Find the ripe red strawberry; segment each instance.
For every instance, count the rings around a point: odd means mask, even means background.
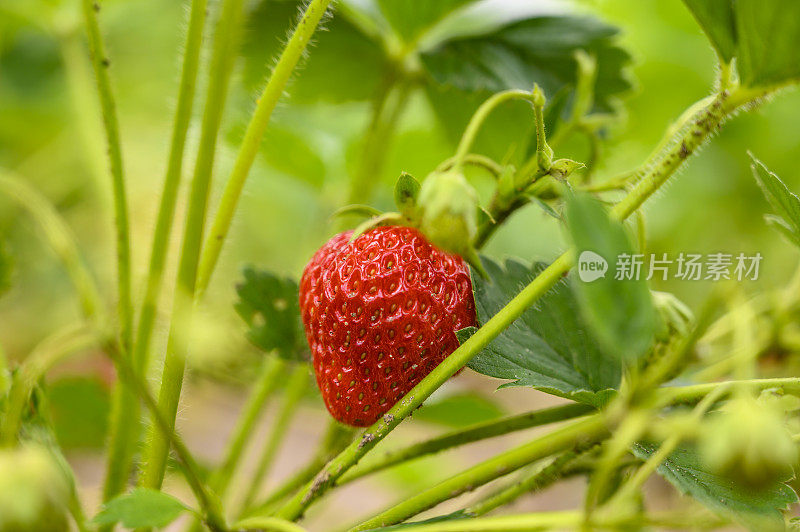
[[[366,426],[371,425],[457,347],[456,330],[476,324],[470,276],[465,264],[459,257],[437,250],[416,229],[399,226],[373,228],[350,243],[352,232],[338,234],[316,252],[306,267],[300,283],[300,308],[313,358],[317,382],[329,411],[338,420],[349,425]]]

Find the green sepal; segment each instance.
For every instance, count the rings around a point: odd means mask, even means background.
[[[350,204],[342,207],[333,212],[330,216],[331,221],[332,220],[342,216],[352,215],[370,218],[382,215],[381,211],[371,206],[360,204]]]
[[[398,179],[394,189],[394,199],[399,212],[404,216],[410,219],[415,215],[417,200],[422,185],[411,175],[403,171]]]
[[[462,254],[462,258],[468,263],[472,270],[478,273],[483,279],[488,280],[490,276],[484,267],[478,254],[474,247],[471,247]]]
[[[556,179],[563,180],[570,176],[572,172],[578,169],[585,168],[585,164],[569,159],[557,159],[559,160],[553,161],[548,172],[551,175]]]
[[[408,225],[407,220],[399,212],[388,212],[367,220],[358,226],[356,227],[350,240],[352,242],[360,236],[370,230],[380,226],[393,225]]]

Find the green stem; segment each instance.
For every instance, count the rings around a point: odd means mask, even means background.
[[[306,532],[305,529],[292,522],[273,517],[253,517],[251,518],[245,518],[235,523],[232,527],[233,530],[243,530],[247,531],[254,530],[273,532]]]
[[[278,384],[285,376],[286,364],[284,360],[277,356],[272,356],[269,360],[265,361],[262,373],[246,404],[235,428],[221,465],[212,478],[211,484],[220,496],[224,495],[241,457],[247,441],[253,434],[255,426],[263,411],[267,401],[273,394]]]
[[[280,510],[279,514],[283,517],[294,520],[303,515],[307,507],[329,488],[348,470],[448,379],[508,327],[528,308],[561,279],[569,270],[573,263],[572,250],[560,256],[541,273],[503,308],[390,409],[380,420],[365,430],[362,441],[353,443],[329,463],[312,482],[307,485]],[[659,165],[654,164],[624,201],[624,206],[614,212],[621,219],[640,206],[686,159],[691,152],[688,147],[696,147],[716,130],[725,116],[710,108],[699,114],[695,125],[680,139],[666,157],[673,159],[678,158],[677,164]],[[738,96],[736,105],[729,103],[724,110],[730,112],[750,99]]]
[[[199,258],[218,134],[223,114],[233,63],[236,56],[237,35],[242,11],[243,0],[224,0],[216,27],[209,72],[209,78],[198,153],[192,181],[183,237],[171,322],[163,371],[160,382],[159,404],[161,411],[173,428],[181,393],[186,359],[189,347],[188,337],[191,326]],[[157,489],[161,487],[165,470],[169,445],[164,436],[154,431],[145,453],[146,462],[140,480],[142,486]]]
[[[524,478],[498,490],[488,497],[466,508],[463,513],[471,517],[481,516],[495,509],[510,503],[524,495],[538,492],[551,485],[561,478],[566,468],[570,465],[585,451],[579,448],[566,451],[551,461],[536,468],[534,472]]]
[[[612,499],[607,503],[610,507],[619,501],[623,501],[631,497],[641,489],[645,482],[652,474],[668,457],[687,436],[679,431],[665,440],[656,451],[616,493]],[[703,398],[693,410],[691,417],[695,422],[699,423],[707,412],[714,404],[719,399],[730,390],[731,384],[724,386],[718,386]]]
[[[319,470],[331,459],[344,449],[353,439],[354,428],[340,424],[331,418],[326,434],[320,443],[319,448],[310,462],[302,469],[293,475],[277,488],[262,502],[245,512],[245,516],[265,515],[269,513],[274,506],[314,477]]]
[[[80,254],[76,238],[67,224],[52,204],[24,180],[4,170],[0,170],[0,191],[8,196],[27,211],[40,228],[50,246],[63,264],[75,288],[79,298],[83,315],[89,320],[97,320],[102,308],[99,291],[92,276]]]
[[[593,442],[605,435],[607,431],[604,418],[601,414],[595,414],[561,428],[521,446],[496,456],[446,480],[431,488],[411,497],[391,508],[351,529],[353,532],[372,529],[399,523],[446,500],[450,499],[518,469],[535,461],[589,442]]]
[[[497,420],[488,421],[433,438],[399,450],[387,452],[379,458],[370,462],[361,463],[348,471],[337,482],[337,487],[362,477],[388,468],[392,466],[451,448],[517,431],[575,418],[591,412],[595,409],[589,406],[575,403],[526,413]]]
[[[102,342],[105,350],[112,359],[120,376],[145,404],[153,419],[153,423],[160,436],[164,438],[174,451],[183,473],[200,507],[204,512],[204,520],[211,530],[215,532],[226,532],[227,528],[218,503],[205,484],[199,467],[185,443],[174,428],[174,419],[169,419],[165,416],[156,400],[150,392],[147,384],[128,359],[121,353],[112,340]]]
[[[97,17],[101,5],[95,0],[82,0],[82,5],[92,63],[95,75],[107,141],[112,181],[117,245],[118,307],[121,345],[129,357],[131,352],[133,315],[131,293],[131,259],[128,212],[117,113],[108,73],[110,62],[106,54]]]
[[[266,402],[273,394],[284,374],[286,367],[284,360],[277,356],[272,356],[263,362],[261,373],[246,403],[229,440],[223,459],[209,481],[210,486],[220,498],[224,498],[248,440],[253,435],[255,426],[263,412]],[[199,521],[194,521],[188,529],[195,531],[200,530]]]
[[[158,298],[161,288],[164,269],[180,181],[186,137],[191,117],[208,0],[192,0],[176,109],[168,162],[153,239],[144,299],[142,304],[132,355],[134,367],[139,374],[145,374],[149,361],[149,346],[157,311]],[[135,395],[117,384],[114,394],[106,477],[102,498],[106,502],[122,491],[129,477],[134,454],[140,438],[140,405]]]
[[[197,298],[201,298],[207,287],[223,246],[245,182],[259,149],[261,141],[275,107],[279,101],[297,63],[302,55],[331,0],[312,0],[306,9],[272,73],[262,94],[246,131],[232,171],[226,184],[219,206],[203,248],[197,281]]]
[[[351,180],[348,196],[348,203],[368,202],[376,183],[379,179],[391,141],[392,135],[396,129],[400,116],[406,105],[411,86],[409,81],[402,80],[396,66],[392,65],[384,76],[383,80],[372,102],[370,120],[364,138],[359,165]]]
[[[482,168],[488,172],[496,179],[500,178],[504,168],[499,164],[489,157],[480,154],[470,153],[465,155],[462,161],[464,165],[469,165]],[[437,172],[444,172],[453,168],[456,162],[456,157],[450,157],[441,163],[436,169]]]
[[[82,324],[78,326],[70,326],[43,341],[31,352],[17,372],[13,375],[4,415],[0,427],[0,445],[11,446],[15,444],[25,411],[34,388],[49,369],[65,357],[94,345],[96,336],[86,326]]]
[[[576,511],[560,511],[498,516],[473,519],[461,519],[428,523],[408,524],[403,527],[411,532],[526,532],[553,529],[562,530],[578,530],[583,522],[583,513]],[[698,529],[715,529],[727,524],[718,518],[684,512],[674,513],[663,512],[647,515],[627,513],[597,517],[592,522],[593,530],[622,530],[652,527],[681,530]]]
[[[519,189],[527,186],[540,175],[546,174],[549,169],[552,162],[553,150],[547,142],[543,113],[545,102],[545,98],[543,93],[540,88],[536,85],[532,94],[534,107],[536,134],[536,153],[520,168],[515,178],[515,184]]]
[[[503,103],[517,99],[525,100],[533,103],[533,95],[530,91],[516,90],[506,90],[493,95],[481,104],[470,120],[462,136],[454,156],[453,170],[461,171],[467,157],[481,127],[493,110]]]
[[[243,508],[249,508],[257,495],[283,441],[297,405],[305,392],[309,383],[308,368],[305,364],[297,364],[289,376],[287,381],[284,400],[268,440],[257,465],[244,499]]]
[[[691,404],[701,399],[718,388],[742,389],[755,393],[769,389],[775,389],[786,394],[800,397],[800,378],[791,377],[787,378],[780,378],[725,381],[692,385],[660,388],[656,395],[659,401],[668,404]]]

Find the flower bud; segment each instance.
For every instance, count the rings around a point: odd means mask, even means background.
[[[434,172],[423,181],[418,200],[420,229],[431,243],[443,250],[465,256],[472,248],[472,243],[477,233],[477,221],[478,201],[476,192],[460,171],[449,170],[445,172]]]
[[[704,427],[699,440],[701,456],[704,462],[714,471],[731,479],[741,485],[756,490],[767,488],[777,482],[791,478],[792,469],[797,460],[797,451],[792,438],[785,426],[783,416],[770,405],[745,396],[733,400]]]
[[[39,445],[28,445],[20,448],[0,450],[0,532],[58,532],[68,529],[66,511],[69,495],[68,483],[58,465],[49,451]]]

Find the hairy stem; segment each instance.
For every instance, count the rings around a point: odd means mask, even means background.
[[[286,366],[284,360],[277,356],[273,356],[264,361],[260,375],[246,403],[230,438],[223,458],[220,465],[212,475],[209,484],[221,499],[225,496],[231,480],[236,470],[248,440],[253,433],[256,424],[263,412],[266,402],[273,394],[285,372]],[[200,523],[196,521],[190,525],[189,530],[200,531]]]
[[[448,379],[501,333],[567,273],[574,262],[571,249],[556,259],[502,309],[401,399],[377,422],[364,431],[361,442],[354,442],[327,465],[312,482],[308,484],[280,510],[279,515],[292,520],[301,517],[309,505],[324,493],[348,470]],[[688,157],[694,150],[718,128],[727,113],[748,102],[750,97],[736,97],[724,107],[716,102],[726,101],[727,93],[723,93],[708,107],[698,113],[691,128],[676,139],[676,143],[666,155],[670,159],[670,164],[658,164],[654,160],[651,168],[614,213],[620,219],[624,218],[641,205]]]
[[[219,257],[247,177],[258,152],[260,144],[274,109],[280,99],[293,71],[324,14],[331,0],[312,0],[308,5],[271,75],[260,97],[255,111],[246,131],[232,171],[227,182],[216,214],[202,250],[197,281],[197,298],[201,297],[207,287]]]
[[[121,343],[126,352],[130,354],[132,327],[131,275],[131,267],[128,211],[117,113],[108,73],[110,62],[107,56],[101,34],[97,17],[101,4],[92,0],[82,0],[83,15],[86,27],[92,63],[96,79],[107,142],[112,181],[117,246],[118,304]]]
[[[595,408],[577,403],[564,405],[526,413],[497,420],[488,421],[433,438],[399,450],[386,453],[378,459],[357,465],[346,473],[337,481],[337,485],[342,485],[362,477],[388,468],[398,464],[458,446],[526,429],[575,418],[592,412]]]
[[[218,504],[205,484],[199,467],[185,443],[174,428],[174,420],[169,419],[164,415],[142,376],[138,374],[136,370],[127,357],[123,356],[112,340],[103,341],[103,346],[107,354],[111,357],[120,376],[144,403],[152,416],[155,428],[173,449],[185,478],[204,513],[204,519],[211,530],[215,532],[225,532],[227,528]]]
[[[297,364],[288,377],[283,403],[258,463],[245,496],[243,504],[245,508],[249,507],[257,495],[283,441],[298,403],[309,384],[308,367],[303,364]]]
[[[181,250],[171,323],[159,394],[159,404],[161,411],[173,427],[181,392],[186,358],[189,347],[187,337],[191,327],[193,296],[196,284],[198,263],[205,220],[218,131],[220,126],[236,49],[237,33],[242,10],[243,0],[224,0],[216,28],[209,73],[209,79],[197,158],[193,176]],[[159,489],[163,480],[169,446],[162,434],[154,431],[144,455],[146,460],[140,481],[141,486]]]
[[[576,460],[585,450],[580,448],[576,448],[564,452],[545,464],[536,467],[534,472],[529,474],[521,480],[515,482],[496,491],[489,496],[465,509],[464,513],[471,517],[481,516],[495,509],[510,503],[522,496],[540,491],[551,485],[561,478],[564,470]]]
[[[446,500],[472,490],[488,482],[505,475],[533,462],[577,446],[593,442],[605,435],[607,431],[604,418],[601,414],[595,414],[561,428],[521,446],[496,456],[446,480],[431,488],[411,497],[391,508],[351,529],[353,532],[372,529],[399,523]]]
[[[481,104],[470,120],[461,138],[456,150],[454,157],[453,169],[457,171],[461,171],[467,157],[480,129],[492,111],[505,102],[518,99],[528,101],[533,103],[533,95],[530,91],[516,90],[507,90],[494,94]]]
[[[154,233],[144,296],[134,343],[132,359],[136,371],[144,376],[149,362],[149,345],[155,321],[158,302],[180,181],[186,137],[191,117],[208,0],[192,0],[171,142],[169,156]],[[124,489],[130,473],[134,454],[140,435],[140,406],[136,396],[117,383],[114,395],[106,476],[103,492],[103,500],[108,501]]]
[[[311,460],[306,466],[286,480],[278,487],[263,501],[245,512],[245,516],[262,515],[266,514],[281,501],[314,477],[322,467],[352,441],[354,429],[341,424],[331,418],[327,431],[319,445],[319,449]]]
[[[225,493],[238,464],[248,439],[252,436],[256,424],[263,412],[266,402],[273,394],[279,383],[285,377],[286,362],[278,356],[274,356],[265,362],[262,372],[240,416],[229,443],[220,467],[212,478],[211,484],[220,496]]]
[[[718,388],[746,390],[756,394],[761,391],[769,389],[774,389],[782,393],[800,397],[800,378],[789,377],[787,378],[779,378],[744,380],[734,380],[683,386],[665,387],[658,390],[656,394],[657,398],[666,404],[693,404]]]

